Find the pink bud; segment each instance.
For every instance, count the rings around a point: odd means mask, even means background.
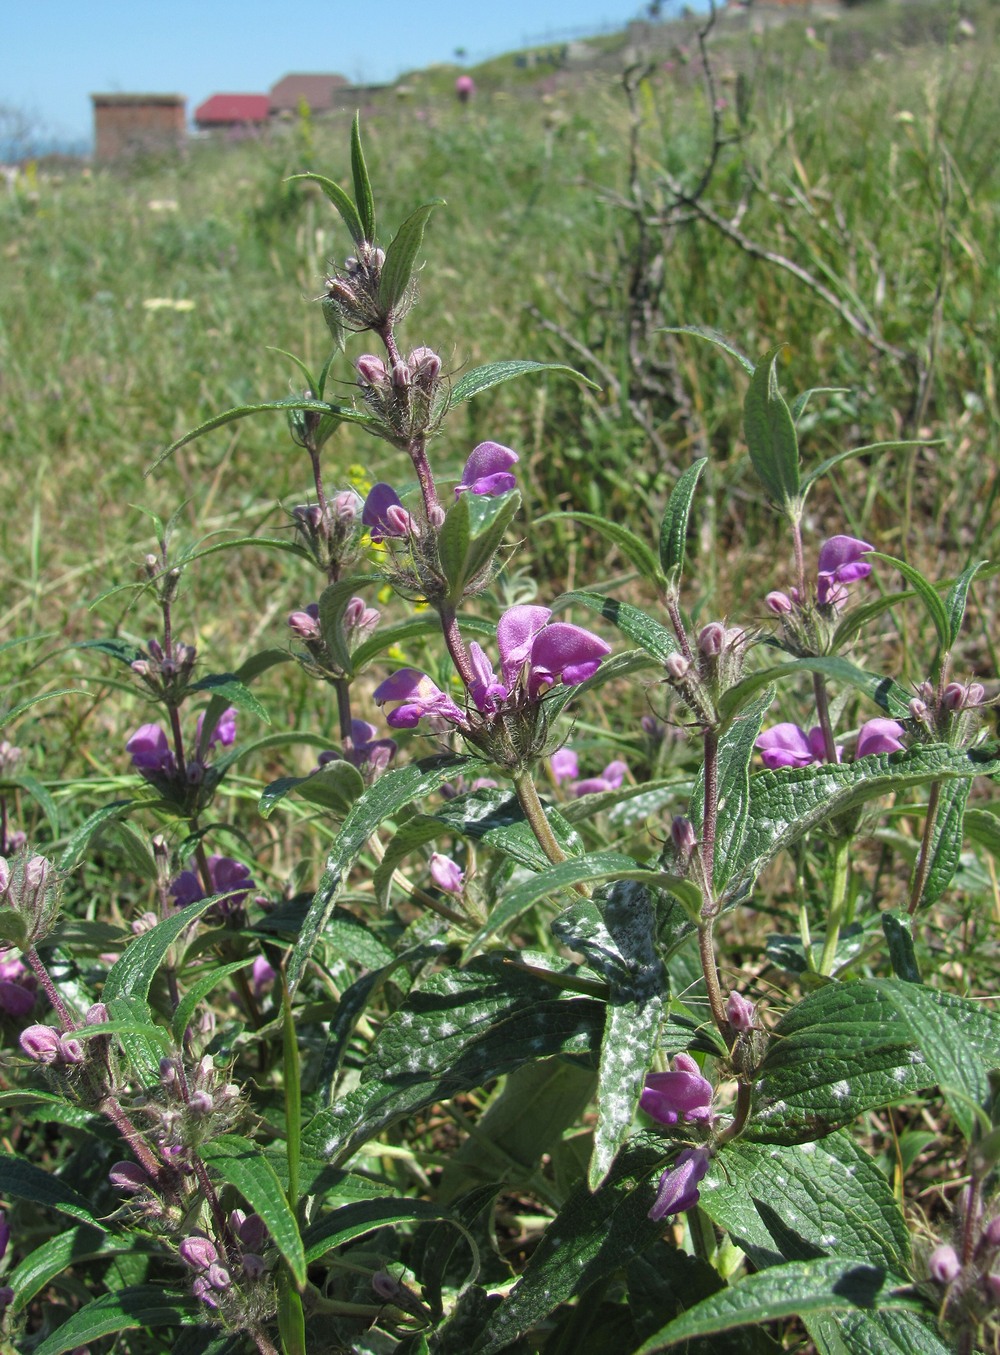
[[[109,1014],[106,1006],[102,1001],[91,1005],[86,1014],[85,1021],[87,1025],[95,1025],[104,1024],[109,1021]]]
[[[385,384],[388,379],[388,373],[384,363],[379,357],[367,354],[359,357],[356,361],[355,366],[362,381],[371,386]]]
[[[453,859],[438,853],[433,853],[430,860],[430,872],[435,884],[444,892],[459,896],[463,890],[464,873]]]
[[[715,657],[720,654],[726,642],[726,629],[720,622],[713,622],[705,626],[701,631],[698,637],[698,646],[701,653],[707,657]]]
[[[242,1256],[242,1264],[245,1273],[250,1280],[259,1280],[266,1272],[266,1264],[262,1258],[254,1253],[248,1252]]]
[[[940,1244],[931,1254],[928,1261],[928,1271],[931,1278],[939,1284],[947,1285],[952,1283],[961,1271],[961,1265],[954,1247],[948,1244]]]
[[[992,1219],[986,1226],[983,1232],[983,1236],[988,1246],[995,1248],[1000,1248],[1000,1216]]]
[[[231,1277],[228,1269],[224,1266],[216,1262],[209,1266],[206,1277],[213,1288],[221,1292],[230,1287],[231,1283]]]
[[[288,626],[296,636],[304,641],[316,638],[320,632],[319,621],[305,611],[300,610],[289,614],[287,620]]]
[[[195,1115],[202,1116],[210,1114],[214,1108],[214,1101],[212,1096],[206,1091],[194,1091],[191,1096],[189,1103],[190,1109]]]
[[[21,1048],[28,1057],[38,1062],[48,1065],[56,1063],[59,1058],[60,1034],[51,1027],[37,1024],[28,1027],[21,1033],[20,1040]]]
[[[179,1245],[179,1256],[184,1263],[196,1270],[206,1270],[218,1261],[218,1252],[214,1244],[206,1237],[196,1234],[184,1238]]]
[[[674,652],[669,655],[665,662],[666,672],[671,679],[678,681],[684,678],[690,669],[690,662],[682,653]]]
[[[86,1057],[83,1044],[78,1040],[61,1036],[58,1043],[58,1057],[61,1062],[73,1065],[83,1063]]]
[[[108,1174],[109,1182],[117,1189],[126,1193],[133,1193],[150,1188],[153,1183],[151,1177],[139,1164],[122,1161],[113,1165]]]
[[[678,854],[686,859],[697,845],[697,837],[691,821],[683,816],[674,816],[671,826],[671,836],[674,847]]]
[[[726,1010],[727,1018],[734,1029],[741,1034],[750,1031],[754,1025],[756,1014],[755,1005],[734,989],[730,993],[727,1003]]]
[[[788,615],[793,609],[793,604],[791,599],[786,593],[779,591],[771,591],[765,597],[765,606],[773,613],[777,615]]]

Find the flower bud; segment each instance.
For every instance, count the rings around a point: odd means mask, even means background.
[[[965,703],[966,707],[976,707],[982,705],[985,699],[985,689],[983,685],[979,683],[971,682],[967,687]]]
[[[169,1057],[162,1057],[159,1065],[160,1077],[160,1084],[164,1087],[168,1087],[174,1084],[177,1078],[177,1071],[175,1063],[173,1059]]]
[[[58,1044],[57,1056],[59,1061],[66,1064],[74,1065],[83,1063],[86,1056],[83,1044],[78,1040],[71,1038],[61,1037]]]
[[[668,676],[675,681],[683,680],[690,668],[690,661],[682,654],[675,651],[668,656],[665,662],[665,666]]]
[[[698,637],[698,646],[701,653],[706,657],[716,657],[721,653],[726,641],[726,629],[720,622],[713,622],[705,626],[701,631]]]
[[[224,1266],[216,1262],[209,1266],[206,1277],[213,1288],[220,1292],[225,1290],[231,1286],[231,1277],[228,1269]]]
[[[240,1241],[247,1250],[254,1253],[259,1253],[263,1251],[269,1239],[267,1228],[263,1220],[256,1214],[249,1214],[236,1229]]]
[[[676,853],[686,860],[697,845],[697,837],[690,819],[679,815],[673,818],[671,826],[671,838]]]
[[[965,701],[965,689],[960,683],[952,682],[945,687],[942,696],[941,704],[946,710],[953,711],[961,710]]]
[[[214,1101],[212,1095],[206,1091],[196,1091],[191,1094],[189,1105],[191,1112],[198,1116],[207,1116],[214,1110]]]
[[[199,1275],[192,1283],[191,1289],[194,1296],[199,1299],[210,1309],[218,1309],[218,1304],[208,1279],[204,1276]]]
[[[361,381],[371,386],[384,385],[388,380],[388,373],[384,363],[378,356],[366,354],[359,357],[356,361],[355,366]]]
[[[454,860],[439,853],[433,853],[430,860],[430,872],[434,882],[441,891],[458,896],[462,893],[464,878],[464,873]]]
[[[103,1002],[98,1002],[93,1004],[89,1007],[85,1017],[85,1023],[88,1025],[98,1025],[107,1023],[110,1019],[108,1010],[106,1006]]]
[[[928,1261],[928,1273],[935,1282],[945,1285],[951,1284],[960,1273],[961,1265],[955,1249],[949,1244],[940,1244],[931,1254]]]
[[[993,1248],[1000,1248],[1000,1215],[990,1220],[983,1231],[982,1235],[987,1245]]]
[[[773,613],[780,616],[790,614],[793,609],[792,599],[786,593],[779,591],[772,591],[765,596],[765,606]]]
[[[206,1270],[218,1261],[218,1252],[214,1244],[206,1236],[194,1234],[187,1237],[182,1240],[179,1247],[179,1256],[184,1263],[196,1270]]]
[[[926,720],[927,714],[927,705],[921,698],[915,697],[909,702],[909,711],[910,717],[918,723],[922,723]]]
[[[245,1252],[242,1258],[243,1269],[248,1278],[252,1281],[258,1280],[266,1273],[267,1267],[262,1257],[252,1252]]]
[[[412,375],[408,364],[402,359],[394,365],[392,371],[392,383],[395,388],[399,390],[408,389],[412,382]]]
[[[37,1024],[28,1027],[21,1033],[19,1042],[24,1053],[34,1061],[49,1065],[55,1064],[59,1058],[60,1035],[56,1030],[48,1026]]]
[[[310,615],[308,611],[296,611],[288,615],[287,620],[288,626],[299,639],[306,641],[319,637],[320,627],[317,619]]]
[[[114,1164],[108,1173],[108,1180],[118,1190],[127,1193],[133,1193],[151,1188],[153,1184],[152,1179],[146,1171],[138,1164],[122,1161]]]
[[[730,993],[727,1003],[726,1010],[727,1019],[732,1027],[741,1034],[748,1032],[753,1028],[756,1015],[755,1005],[734,989]]]

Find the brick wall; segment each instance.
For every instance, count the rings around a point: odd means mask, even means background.
[[[187,135],[184,97],[176,95],[112,95],[92,95],[95,130],[95,161],[107,162],[145,153],[183,149]]]

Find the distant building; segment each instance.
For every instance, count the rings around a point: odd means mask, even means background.
[[[198,106],[194,114],[195,125],[202,131],[245,131],[260,128],[267,124],[270,114],[270,97],[266,94],[216,94]]]
[[[187,134],[185,97],[177,94],[93,94],[92,98],[95,130],[95,161],[108,162],[141,154],[182,150]]]
[[[272,116],[296,115],[304,101],[312,114],[321,114],[349,105],[353,96],[347,93],[352,88],[346,78],[338,74],[297,73],[287,75],[270,89],[270,109]]]

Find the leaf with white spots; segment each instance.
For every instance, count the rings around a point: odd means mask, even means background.
[[[816,1143],[788,1146],[754,1144],[739,1140],[727,1146],[717,1158],[701,1188],[700,1205],[749,1257],[757,1269],[822,1255],[854,1257],[904,1273],[910,1262],[910,1234],[888,1179],[872,1159],[845,1133],[837,1132]]]
[[[555,1054],[589,1055],[598,1048],[605,1007],[594,999],[570,995],[505,961],[517,958],[498,954],[478,959],[462,969],[442,969],[411,990],[404,1004],[386,1021],[363,1066],[359,1087],[312,1120],[303,1133],[303,1151],[334,1161],[343,1160],[396,1119],[479,1086],[526,1063]]]
[[[953,1346],[943,1341],[938,1333],[933,1315],[895,1309],[886,1311],[868,1312],[858,1310],[847,1313],[807,1315],[802,1320],[820,1355],[953,1355]]]

